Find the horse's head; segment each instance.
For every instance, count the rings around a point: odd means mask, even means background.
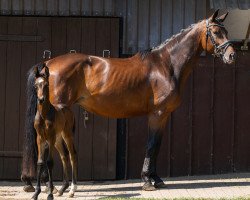
[[[44,66],[44,72],[42,73],[40,73],[37,66],[34,69],[35,79],[35,83],[34,85],[36,89],[37,95],[37,100],[38,104],[43,104],[46,99],[48,98],[49,94],[49,76],[49,70],[47,66]]]
[[[210,18],[206,19],[204,27],[203,35],[202,40],[202,46],[204,50],[210,52],[210,53],[214,52],[215,55],[222,58],[224,62],[225,63],[230,64],[234,62],[236,57],[236,53],[231,42],[228,39],[227,35],[227,31],[222,23],[226,18],[228,14],[228,13],[225,14],[217,18],[219,10],[217,10]]]

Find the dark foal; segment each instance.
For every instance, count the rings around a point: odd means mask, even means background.
[[[72,182],[71,189],[69,193],[69,197],[73,197],[76,190],[77,168],[76,152],[75,151],[73,141],[73,132],[74,118],[73,114],[69,109],[65,108],[58,108],[52,105],[49,100],[49,70],[47,66],[44,66],[44,72],[42,73],[39,72],[37,67],[34,68],[35,80],[35,85],[37,96],[37,110],[34,122],[34,126],[37,133],[38,160],[37,163],[37,185],[32,199],[37,199],[41,191],[41,187],[40,185],[41,179],[41,175],[44,170],[48,170],[49,181],[48,188],[48,199],[53,199],[53,188],[52,175],[53,159],[52,155],[55,148],[56,148],[60,155],[63,164],[64,182],[62,188],[58,191],[58,195],[62,195],[65,190],[69,187],[68,172],[67,168],[68,162],[64,147],[62,142],[64,141],[66,145],[69,152],[70,160],[72,168]],[[45,154],[46,144],[49,150],[47,156]],[[45,162],[45,157],[47,157],[46,163]]]

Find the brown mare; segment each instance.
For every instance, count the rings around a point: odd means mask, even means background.
[[[48,170],[49,180],[48,189],[49,187],[49,191],[48,199],[53,199],[53,188],[52,175],[53,159],[52,154],[55,147],[60,155],[63,164],[64,180],[64,184],[58,192],[60,196],[68,188],[69,184],[68,177],[68,170],[67,166],[68,164],[67,155],[65,155],[65,150],[63,144],[63,140],[66,145],[69,152],[72,169],[72,182],[71,189],[69,193],[69,197],[73,197],[76,189],[77,168],[77,164],[76,155],[73,142],[73,134],[72,132],[74,124],[74,117],[72,111],[67,108],[58,108],[52,105],[49,100],[49,71],[48,67],[44,65],[44,73],[39,72],[38,67],[34,67],[35,81],[34,86],[36,90],[37,98],[37,110],[34,122],[34,126],[37,134],[36,140],[37,140],[38,153],[37,170],[37,184],[35,193],[31,199],[37,199],[41,191],[40,181],[43,170]],[[48,155],[45,157],[46,142],[48,145]]]
[[[165,184],[157,174],[156,169],[156,162],[162,138],[161,130],[164,126],[170,114],[180,105],[182,92],[185,81],[194,67],[202,51],[207,51],[221,57],[225,63],[231,64],[235,59],[236,53],[227,37],[227,32],[222,23],[225,19],[227,14],[217,18],[218,12],[217,10],[209,19],[201,21],[190,26],[178,34],[167,40],[159,46],[143,52],[138,53],[132,57],[126,59],[112,58],[105,58],[82,54],[67,54],[45,61],[50,70],[50,100],[53,105],[61,107],[70,107],[74,104],[78,104],[88,111],[107,117],[118,118],[125,118],[142,115],[147,115],[149,120],[149,125],[150,131],[147,144],[145,158],[141,174],[144,183],[143,190],[152,190]],[[22,175],[24,180],[30,180],[27,178],[32,177],[35,164],[34,157],[23,156],[25,161],[33,167],[28,167],[24,161]],[[25,154],[27,150],[34,151],[35,143],[25,143],[28,147],[24,151]],[[26,138],[32,138],[34,133],[27,131]],[[30,112],[30,116],[35,115]]]

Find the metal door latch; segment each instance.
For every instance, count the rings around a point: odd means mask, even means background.
[[[46,55],[48,54],[48,59],[52,58],[51,57],[51,51],[49,50],[44,50],[43,55],[43,59],[46,59]]]
[[[111,54],[110,50],[103,50],[103,57],[105,57],[110,58],[110,54]]]

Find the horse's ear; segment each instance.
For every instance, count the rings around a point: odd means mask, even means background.
[[[218,17],[219,9],[217,9],[210,18],[211,18],[211,22],[215,22],[217,15]]]
[[[45,66],[45,77],[48,78],[49,78],[49,74],[50,76],[49,71],[49,70],[47,66]]]
[[[38,67],[36,65],[33,70],[33,72],[36,78],[39,77],[40,74],[39,73]]]
[[[226,18],[228,14],[228,12],[224,14],[218,18],[216,19],[220,22],[224,22],[224,21]]]

